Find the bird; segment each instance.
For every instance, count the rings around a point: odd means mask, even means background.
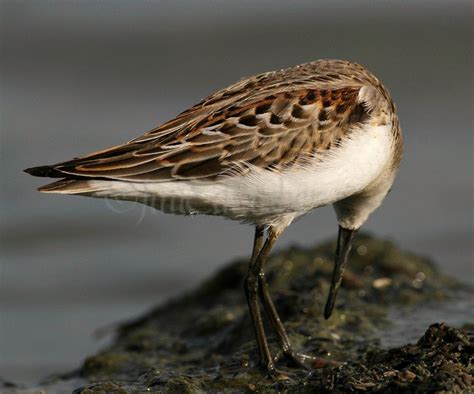
[[[255,335],[260,365],[271,374],[276,370],[277,359],[270,350],[264,324],[263,307],[284,356],[306,369],[318,358],[298,352],[294,347],[270,296],[264,270],[266,261],[274,245],[288,226],[296,219],[322,206],[332,205],[336,213],[338,232],[333,272],[324,314],[326,319],[331,316],[355,234],[390,191],[399,167],[403,150],[403,139],[395,106],[389,92],[377,78],[363,66],[346,60],[322,59],[287,68],[248,77],[210,95],[172,119],[126,143],[56,164],[29,168],[24,171],[35,176],[61,179],[37,189],[44,193],[54,193],[133,201],[145,204],[167,213],[186,215],[194,214],[215,215],[254,226],[254,242],[244,288]]]

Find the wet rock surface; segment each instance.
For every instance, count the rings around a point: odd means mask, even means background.
[[[356,239],[333,315],[328,321],[323,318],[323,310],[332,271],[335,242],[330,242],[311,249],[293,248],[276,253],[269,261],[266,270],[272,296],[296,349],[340,363],[337,367],[329,366],[308,371],[298,369],[292,362],[282,358],[276,365],[281,373],[271,377],[257,366],[258,357],[242,285],[247,268],[247,261],[238,261],[227,266],[194,291],[170,301],[138,319],[121,325],[115,343],[107,349],[86,359],[81,369],[69,375],[50,379],[48,385],[70,379],[81,379],[82,387],[76,389],[75,393],[145,391],[171,393],[224,392],[421,392],[469,392],[472,387],[474,341],[467,325],[464,331],[440,324],[432,324],[418,342],[393,349],[382,349],[379,339],[391,322],[386,318],[389,308],[447,301],[460,296],[472,296],[472,292],[438,271],[429,260],[401,250],[390,242],[359,234]],[[270,327],[266,328],[273,354],[279,351]]]

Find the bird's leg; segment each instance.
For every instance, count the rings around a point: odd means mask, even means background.
[[[252,254],[251,260],[251,264],[255,261],[259,253],[262,248],[263,243],[265,239],[265,230],[264,226],[258,225],[255,227],[255,231],[254,240]]]
[[[278,314],[270,295],[267,281],[263,269],[259,276],[259,289],[260,297],[267,313],[272,327],[279,340],[282,351],[284,355],[294,361],[295,363],[304,368],[309,369],[308,363],[312,365],[322,365],[327,364],[328,361],[301,353],[295,351],[291,343],[290,339],[282,322]],[[276,362],[281,354],[281,352],[274,361]]]
[[[327,365],[328,361],[324,359],[307,355],[295,351],[292,345],[288,335],[274,304],[270,296],[269,287],[264,271],[263,266],[258,276],[259,284],[259,296],[269,317],[271,325],[278,338],[284,355],[291,359],[299,365],[305,368],[308,368],[308,364],[315,366],[320,366]],[[264,239],[264,226],[256,226],[255,233],[252,256],[252,263],[257,258],[258,254],[262,247]],[[278,354],[274,361],[275,363],[278,359]]]
[[[312,356],[299,352],[295,351],[291,343],[290,339],[273,302],[270,295],[268,282],[267,281],[263,269],[259,276],[259,291],[260,297],[267,313],[272,327],[279,340],[282,351],[285,356],[292,360],[298,365],[306,369],[318,368],[334,363],[323,358]],[[281,355],[281,351],[274,360],[276,363]]]
[[[264,329],[263,321],[258,298],[259,292],[259,276],[267,259],[271,249],[283,230],[271,228],[268,231],[268,237],[263,244],[264,231],[262,226],[258,226],[256,229],[253,254],[248,273],[245,279],[245,292],[255,332],[260,358],[260,363],[271,373],[275,371],[274,363],[269,348]]]
[[[270,320],[271,325],[279,340],[284,355],[303,367],[308,369],[308,364],[314,367],[320,367],[328,364],[330,361],[317,357],[311,356],[297,352],[293,348],[290,339],[273,303],[270,295],[267,281],[264,272],[264,265],[273,246],[281,234],[284,229],[278,229],[270,228],[268,231],[268,236],[265,242],[265,232],[263,226],[256,226],[252,255],[249,270],[245,282],[245,291],[253,323],[259,351],[261,364],[270,372],[275,372],[275,368],[274,364],[279,358],[272,359],[264,329],[262,316],[258,300],[259,297],[265,308]]]

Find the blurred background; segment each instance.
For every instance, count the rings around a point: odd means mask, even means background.
[[[274,1],[91,1],[1,0],[1,81],[0,332],[0,377],[22,383],[33,383],[47,374],[76,368],[85,356],[104,346],[105,340],[96,340],[91,334],[100,327],[138,315],[163,300],[192,287],[228,261],[249,255],[253,232],[252,228],[218,218],[168,216],[133,203],[114,203],[88,198],[37,194],[35,188],[47,182],[21,173],[25,167],[53,163],[128,140],[171,118],[214,91],[246,76],[322,58],[340,58],[360,62],[376,74],[389,88],[397,104],[406,142],[405,156],[398,179],[384,205],[370,219],[365,228],[382,237],[388,237],[408,249],[433,257],[443,270],[474,284],[472,258],[472,85],[472,3],[468,1]],[[337,228],[332,208],[325,208],[305,217],[289,228],[277,248],[295,243],[309,245],[336,236]],[[441,309],[420,324],[420,336],[428,323],[452,318]],[[467,319],[467,310],[458,312]]]

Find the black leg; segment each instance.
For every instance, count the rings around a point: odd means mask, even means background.
[[[317,367],[321,367],[331,362],[322,358],[311,356],[295,351],[292,345],[288,335],[275,307],[270,295],[269,288],[263,269],[259,276],[259,285],[260,297],[270,320],[273,329],[278,338],[284,355],[300,366],[306,369],[311,369]],[[281,355],[281,351],[274,360],[275,363]]]
[[[248,273],[245,282],[245,292],[254,328],[260,356],[260,362],[270,373],[275,370],[273,359],[270,352],[264,328],[263,321],[258,298],[259,292],[259,276],[272,248],[282,231],[277,231],[273,228],[268,229],[268,236],[263,246],[259,247],[263,242],[263,227],[259,226],[256,229],[256,233],[254,245],[254,250]]]
[[[268,285],[264,271],[262,270],[259,276],[259,283],[260,297],[263,304],[268,315],[273,329],[278,337],[283,351],[285,352],[291,347],[290,340],[288,336],[285,328],[277,312],[270,295]]]
[[[255,232],[254,239],[252,254],[251,260],[251,264],[255,261],[258,255],[258,254],[262,248],[265,237],[265,231],[264,226],[257,225],[255,228]]]
[[[282,351],[274,360],[275,363],[282,354],[289,358],[302,367],[309,369],[309,364],[313,367],[317,366],[321,367],[328,364],[332,364],[333,362],[317,357],[311,356],[295,351],[291,343],[290,339],[273,302],[269,290],[269,286],[262,266],[261,270],[258,277],[259,282],[258,286],[259,296],[269,318],[272,327],[279,340]],[[263,227],[257,226],[256,228],[254,242],[252,257],[252,261],[255,260],[262,246],[264,237],[264,231]]]
[[[293,348],[289,337],[270,296],[268,284],[264,272],[264,266],[272,247],[283,231],[283,229],[278,229],[270,228],[268,231],[268,236],[264,244],[265,235],[264,226],[256,226],[252,256],[249,269],[248,274],[245,280],[245,291],[253,323],[259,351],[261,364],[270,372],[276,372],[274,363],[283,355],[289,358],[302,367],[309,369],[309,365],[314,368],[321,367],[328,364],[338,365],[331,361],[297,352]],[[282,351],[274,359],[270,352],[264,328],[262,316],[258,299],[259,297],[270,320],[271,325],[279,340]]]

